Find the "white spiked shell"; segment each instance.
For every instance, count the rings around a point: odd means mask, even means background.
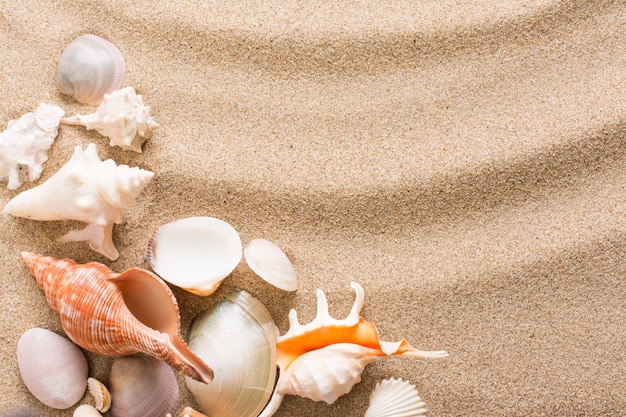
[[[155,174],[135,167],[131,168],[125,165],[118,165],[112,160],[101,161],[98,155],[94,144],[89,144],[85,150],[77,146],[70,160],[56,173],[42,184],[18,195],[8,202],[4,210],[14,216],[43,221],[66,220],[78,220],[89,224],[84,230],[71,232],[62,237],[60,241],[88,241],[92,249],[113,260],[117,259],[119,254],[112,241],[112,223],[120,224],[123,220],[123,213],[131,204]]]
[[[67,45],[60,57],[57,69],[57,83],[62,93],[71,95],[80,102],[87,104],[99,104],[102,100],[104,95],[120,88],[125,77],[126,67],[124,59],[118,48],[110,42],[93,34],[86,34],[76,39]]]
[[[8,188],[14,190],[21,186],[25,179],[33,182],[39,178],[43,170],[43,163],[48,160],[47,151],[52,145],[58,133],[59,123],[65,112],[59,107],[51,104],[41,103],[34,112],[26,114],[16,120],[9,121],[6,130],[0,134],[0,179],[8,179]]]
[[[427,410],[424,403],[421,399],[415,386],[409,382],[398,379],[393,378],[386,379],[377,384],[370,397],[370,404],[363,417],[413,417],[425,415]]]
[[[286,334],[277,339],[277,362],[280,372],[274,393],[267,407],[259,417],[269,417],[279,408],[283,395],[290,394],[319,401],[333,402],[341,395],[345,394],[358,382],[365,366],[373,361],[394,355],[421,358],[439,358],[447,356],[446,351],[422,351],[414,348],[404,340],[393,342],[380,341],[375,323],[365,321],[359,314],[364,302],[364,292],[361,286],[356,283],[350,283],[356,294],[356,299],[348,316],[342,320],[333,319],[329,314],[326,297],[320,289],[317,293],[318,302],[316,318],[305,326],[299,323],[295,309],[289,313],[290,328]]]
[[[154,130],[159,126],[150,116],[150,107],[143,104],[142,95],[137,95],[133,87],[127,87],[104,95],[104,99],[95,113],[87,115],[78,115],[61,119],[61,124],[85,126],[88,130],[95,129],[102,135],[109,137],[111,146],[119,146],[125,150],[130,150],[141,153],[144,141],[149,138]]]

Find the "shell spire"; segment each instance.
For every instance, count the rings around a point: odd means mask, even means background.
[[[61,241],[88,241],[91,248],[112,260],[118,259],[119,253],[112,242],[112,231],[113,223],[122,224],[124,210],[128,208],[153,177],[155,173],[135,167],[131,168],[125,165],[117,166],[113,160],[100,161],[95,144],[89,144],[84,151],[80,146],[76,147],[72,156],[66,164],[43,184],[21,193],[8,202],[4,211],[14,216],[43,221],[66,220],[78,220],[89,224],[84,230],[71,232],[60,238]]]
[[[350,391],[354,384],[360,382],[362,372],[368,363],[390,356],[405,356],[419,358],[441,358],[449,355],[444,351],[424,351],[413,348],[405,339],[395,342],[380,341],[376,325],[362,318],[359,314],[364,304],[364,291],[360,285],[354,282],[350,284],[356,295],[354,304],[346,318],[339,320],[330,317],[326,296],[321,290],[317,290],[317,314],[313,321],[305,325],[300,324],[295,310],[291,310],[289,315],[290,327],[286,334],[277,339],[277,363],[280,373],[273,396],[260,417],[268,417],[274,414],[286,394],[297,395],[317,401],[324,401],[331,404],[340,396]]]
[[[103,264],[97,263],[78,264],[70,259],[57,259],[24,251],[21,256],[45,293],[48,303],[59,315],[61,324],[67,335],[73,342],[87,350],[100,354],[116,356],[142,352],[166,362],[186,375],[201,382],[208,383],[213,379],[213,370],[191,351],[180,336],[180,318],[178,304],[172,291],[160,278],[148,271],[138,268],[132,268],[120,274],[113,272]]]

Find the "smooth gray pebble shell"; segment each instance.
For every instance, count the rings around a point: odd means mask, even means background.
[[[31,328],[22,335],[17,346],[17,355],[19,371],[26,386],[35,397],[47,406],[58,409],[66,409],[76,404],[82,397],[86,390],[88,374],[88,364],[85,356],[79,347],[66,338],[46,329],[38,328]]]

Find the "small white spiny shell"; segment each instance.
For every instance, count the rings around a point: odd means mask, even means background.
[[[119,146],[125,150],[130,150],[141,153],[144,141],[150,137],[153,131],[159,126],[149,115],[150,107],[143,104],[142,95],[137,95],[133,87],[127,87],[104,95],[104,99],[95,113],[87,115],[78,115],[62,119],[61,124],[85,126],[88,130],[95,129],[102,135],[109,137],[111,146]]]
[[[56,105],[41,103],[34,112],[25,114],[16,120],[9,121],[7,129],[0,134],[0,179],[8,179],[8,188],[14,190],[21,186],[25,179],[33,181],[39,178],[43,170],[42,164],[48,159],[47,151],[52,145],[58,133],[59,123],[64,114],[63,110]]]
[[[414,385],[406,381],[399,379],[392,378],[386,379],[377,384],[370,397],[370,404],[363,417],[412,417],[426,415],[425,403],[421,399]]]
[[[119,254],[112,241],[112,223],[120,224],[123,220],[123,213],[130,205],[153,177],[154,173],[135,167],[131,168],[125,165],[116,165],[113,160],[100,161],[95,144],[89,144],[85,150],[77,146],[70,160],[56,173],[45,182],[36,187],[21,193],[8,202],[4,211],[14,216],[43,221],[66,220],[78,220],[89,224],[84,230],[71,232],[62,237],[60,241],[88,241],[91,248],[112,260],[118,259]]]
[[[99,104],[102,100],[104,95],[120,88],[124,80],[126,69],[124,58],[118,48],[110,42],[96,35],[86,34],[76,39],[67,45],[60,57],[57,70],[57,83],[62,93],[71,95],[79,101],[86,104]]]

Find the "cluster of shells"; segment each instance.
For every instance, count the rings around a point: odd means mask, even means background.
[[[281,249],[266,239],[253,239],[244,248],[236,229],[222,220],[210,217],[187,217],[159,227],[147,244],[147,257],[153,272],[136,267],[118,274],[97,261],[85,264],[22,251],[22,257],[53,310],[57,312],[68,339],[46,329],[34,328],[24,332],[17,345],[17,362],[23,381],[33,395],[49,407],[65,410],[79,403],[88,389],[94,403],[77,406],[74,417],[99,416],[162,417],[176,412],[180,405],[179,388],[174,370],[181,371],[200,411],[185,407],[180,416],[268,417],[275,413],[285,395],[295,395],[331,404],[359,382],[366,364],[391,356],[438,358],[448,356],[445,351],[419,351],[404,340],[393,342],[380,340],[376,326],[359,315],[364,303],[364,290],[358,283],[350,284],[356,299],[349,314],[342,320],[330,316],[324,291],[317,290],[317,316],[308,324],[299,323],[295,309],[289,312],[290,329],[282,336],[265,306],[246,291],[233,292],[195,317],[184,341],[181,335],[179,307],[168,283],[200,296],[211,295],[243,259],[256,274],[282,291],[296,291],[297,279],[294,267]],[[9,124],[0,137],[0,179],[7,179],[10,190],[20,187],[25,180],[38,180],[60,125],[82,125],[110,138],[110,145],[137,152],[158,125],[132,87],[121,88],[126,67],[121,53],[112,43],[93,35],[84,35],[69,44],[60,56],[57,79],[61,91],[84,103],[100,105],[93,114],[65,117],[61,108],[43,102],[36,110]],[[4,208],[9,214],[34,220],[77,220],[87,223],[85,229],[65,234],[60,241],[87,241],[92,249],[112,260],[120,256],[112,241],[113,224],[122,223],[124,212],[153,178],[154,172],[100,160],[94,143],[84,149],[78,145],[69,161],[43,183],[12,198]],[[380,382],[372,394],[366,417],[422,415],[427,411],[414,386],[405,380],[390,379]],[[89,367],[81,348],[98,354],[116,356],[106,384],[89,377]],[[44,379],[39,371],[44,367],[55,366]]]

